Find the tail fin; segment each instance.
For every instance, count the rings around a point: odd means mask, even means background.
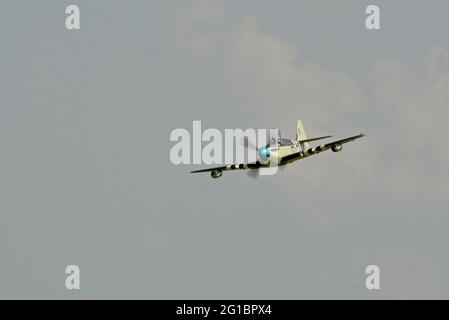
[[[297,141],[307,140],[307,138],[305,130],[301,120],[298,120],[297,122],[297,126],[296,139]],[[301,149],[304,151],[305,150],[309,149],[309,143],[306,141],[304,142],[300,142]]]

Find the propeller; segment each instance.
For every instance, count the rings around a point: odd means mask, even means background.
[[[256,151],[258,160],[262,162],[264,159],[262,158],[269,158],[270,154],[270,151],[266,146],[270,145],[270,137],[267,133],[265,146],[258,148],[254,142],[250,140],[247,136],[244,136],[241,142],[245,148],[255,151]],[[260,176],[259,169],[249,169],[247,170],[246,171],[246,175],[254,179],[256,179]],[[279,167],[283,170],[285,168]]]
[[[255,143],[252,141],[246,136],[244,136],[241,142],[246,149],[249,149],[257,152],[258,155],[258,149]],[[246,169],[245,172],[247,176],[253,179],[257,179],[259,176],[259,170],[257,169]]]
[[[258,149],[256,145],[250,140],[249,140],[247,136],[244,136],[243,139],[243,144],[245,148],[250,149],[257,151]]]

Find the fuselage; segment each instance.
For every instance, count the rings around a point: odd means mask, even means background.
[[[275,166],[282,165],[280,162],[281,159],[291,154],[299,152],[301,150],[300,145],[298,141],[293,139],[278,139],[278,142],[264,147],[259,149],[259,157],[261,162],[266,164],[266,166]]]

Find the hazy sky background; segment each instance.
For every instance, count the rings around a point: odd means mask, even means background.
[[[1,1],[0,19],[0,298],[257,298],[278,299],[323,298],[449,298],[448,211],[449,155],[447,121],[449,114],[449,1],[100,1],[92,1]],[[342,153],[324,153],[289,166],[283,173],[254,180],[238,172],[225,173],[221,180],[188,173],[196,166],[173,166],[169,160],[170,132],[176,128],[191,128],[193,120],[201,120],[205,128],[280,128],[284,136],[294,137],[297,118],[302,118],[309,136],[330,134],[340,137],[365,132],[367,137],[345,146]],[[81,31],[65,30],[65,7],[71,3],[81,6]],[[381,268],[381,291],[365,290],[365,266],[376,263]],[[370,31],[365,28],[365,7],[371,3],[381,7],[381,31]],[[81,291],[68,291],[65,287],[65,266],[75,264],[81,268]]]

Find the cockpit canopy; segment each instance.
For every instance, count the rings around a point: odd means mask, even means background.
[[[291,139],[281,138],[277,140],[279,141],[278,142],[277,145],[280,146],[290,146],[294,145],[293,141]],[[274,146],[274,143],[270,143],[269,146]]]
[[[278,140],[279,147],[280,146],[290,146],[294,145],[291,139],[284,139],[282,138]]]

